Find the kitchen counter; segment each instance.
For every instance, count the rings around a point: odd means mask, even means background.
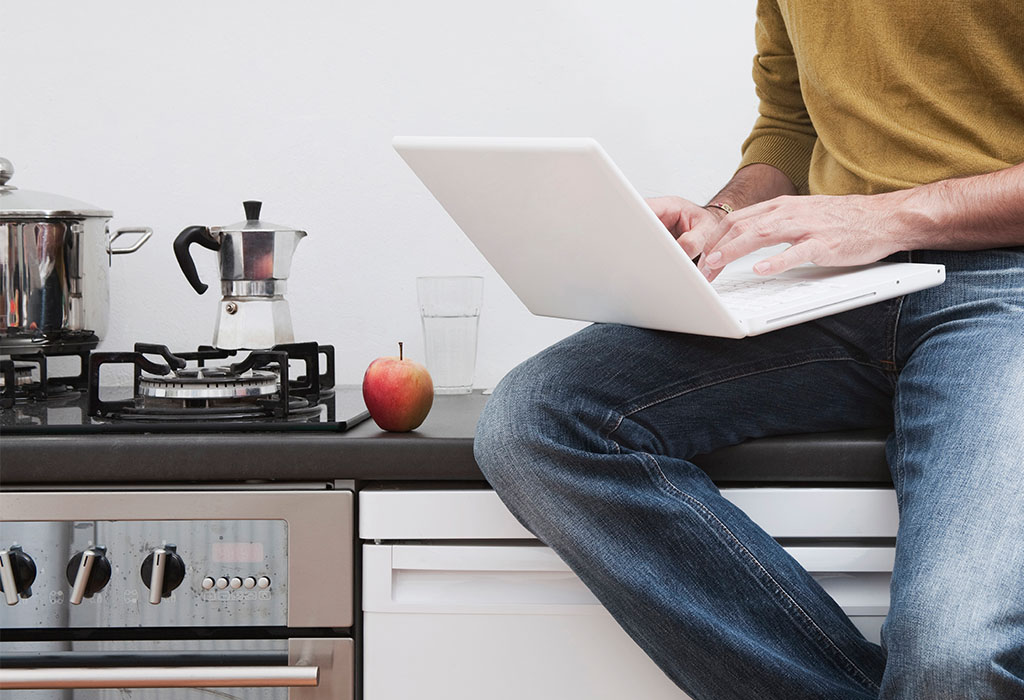
[[[346,479],[373,481],[483,481],[473,457],[472,442],[476,421],[488,397],[478,392],[461,396],[437,396],[430,414],[419,430],[404,434],[384,433],[370,419],[343,433],[317,431],[177,434],[172,433],[64,435],[3,435],[0,439],[0,484],[150,483],[269,481],[304,481]],[[891,481],[884,453],[885,430],[775,437],[756,440],[694,459],[718,483],[886,484]]]

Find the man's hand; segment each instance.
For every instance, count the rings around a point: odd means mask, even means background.
[[[733,198],[736,211],[724,217],[705,240],[701,270],[712,281],[727,264],[758,249],[786,242],[792,247],[755,265],[755,272],[765,275],[779,273],[806,262],[829,266],[847,266],[872,263],[898,251],[923,249],[974,250],[1024,245],[1024,162],[998,171],[969,177],[944,180],[903,190],[874,195],[812,196],[777,196],[744,206],[741,199]],[[742,169],[721,194],[729,202],[730,189],[748,171],[761,179],[772,171],[754,171],[755,165]]]
[[[713,242],[712,236],[721,219],[726,215],[723,210],[715,208],[711,209],[702,207],[681,197],[667,196],[645,200],[661,221],[676,239],[688,257],[694,259]]]
[[[788,249],[759,263],[754,270],[763,275],[776,274],[807,262],[828,266],[848,266],[872,263],[898,251],[924,249],[971,250],[1024,245],[1024,162],[992,173],[942,181],[898,191],[872,195],[796,196],[794,186],[782,172],[766,164],[752,164],[740,170],[713,200],[731,204],[736,211],[727,215],[719,208],[704,208],[679,197],[662,197],[646,200],[691,259],[703,256],[697,265],[713,281],[727,264],[758,249],[782,243],[791,244]]]
[[[859,195],[819,196],[781,196],[734,212],[724,217],[706,239],[701,271],[712,281],[727,264],[759,249],[783,243],[791,244],[788,249],[755,265],[754,272],[764,275],[776,274],[808,262],[826,266],[848,266],[872,263],[902,249],[900,237],[892,225],[892,198],[886,195]]]

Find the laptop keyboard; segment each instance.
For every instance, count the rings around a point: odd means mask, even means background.
[[[764,279],[750,278],[729,278],[716,280],[712,285],[728,308],[735,310],[741,310],[746,313],[766,312],[783,305],[805,302],[813,302],[835,293],[840,293],[846,290],[846,286],[827,281],[769,277]]]

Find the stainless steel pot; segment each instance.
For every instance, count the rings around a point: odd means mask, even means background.
[[[133,253],[153,235],[150,228],[121,228],[111,234],[107,224],[113,213],[73,199],[47,193],[23,190],[7,184],[14,171],[9,160],[0,157],[0,353],[11,354],[23,352],[92,349],[106,334],[109,315],[108,269],[112,255]],[[139,238],[130,246],[114,248],[113,241],[124,234],[138,234]]]

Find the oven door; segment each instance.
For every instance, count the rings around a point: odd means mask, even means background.
[[[351,700],[354,695],[354,640],[346,638],[295,638],[276,640],[194,640],[3,642],[0,647],[0,698],[7,700],[174,700],[230,698],[236,700]]]

